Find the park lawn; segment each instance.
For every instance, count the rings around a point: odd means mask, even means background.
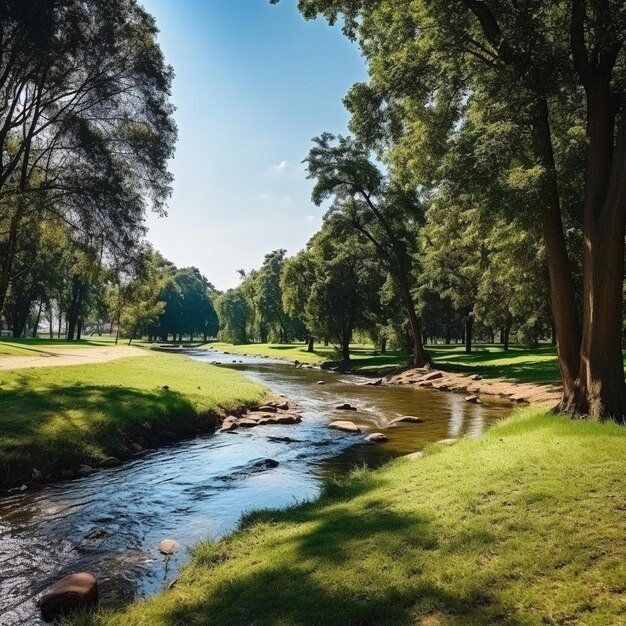
[[[140,357],[125,358],[106,363],[1,371],[0,379],[0,485],[13,484],[18,480],[29,480],[35,467],[45,478],[50,472],[54,475],[63,469],[74,469],[81,464],[96,464],[109,455],[119,456],[119,446],[133,436],[142,436],[148,440],[160,429],[182,434],[192,433],[194,428],[208,430],[218,414],[241,410],[244,406],[256,404],[265,397],[266,391],[237,372],[194,361],[184,356],[152,352]]]
[[[323,344],[315,344],[314,353],[307,352],[307,345],[303,343],[277,344],[262,344],[258,343],[238,345],[226,343],[211,343],[204,345],[205,348],[212,347],[221,351],[226,351],[232,354],[242,354],[258,356],[264,356],[293,361],[297,360],[303,363],[318,365],[324,362],[338,360],[340,357],[333,346],[323,346]],[[400,365],[408,363],[409,358],[406,353],[398,352],[389,352],[382,355],[371,346],[354,344],[351,348],[351,357],[356,369],[366,367],[392,365]]]
[[[115,336],[90,337],[77,341],[69,342],[64,339],[34,338],[0,338],[0,357],[11,356],[38,356],[47,355],[60,352],[64,349],[103,347],[111,346],[115,345]],[[123,345],[128,342],[122,342]]]
[[[420,460],[399,459],[376,471],[359,470],[344,480],[330,481],[320,499],[279,512],[263,511],[244,516],[241,530],[218,542],[198,545],[174,588],[119,612],[78,618],[74,626],[155,626],[194,625],[341,626],[360,625],[487,626],[573,625],[600,626],[626,624],[626,428],[545,415],[539,409],[526,409],[495,427],[479,440],[463,440],[452,447],[432,446]]]

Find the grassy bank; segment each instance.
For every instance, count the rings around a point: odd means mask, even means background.
[[[472,353],[466,353],[463,345],[428,345],[427,349],[434,360],[437,367],[447,370],[470,374],[479,374],[486,378],[505,378],[521,382],[530,382],[560,384],[560,375],[556,351],[552,345],[542,345],[532,349],[522,346],[512,345],[508,352],[503,352],[500,345],[482,344],[475,345]],[[234,345],[223,343],[208,344],[221,351],[228,351],[233,354],[247,354],[294,360],[298,360],[304,363],[317,364],[338,358],[333,347],[316,346],[314,353],[307,353],[305,344],[264,344]],[[371,346],[354,345],[350,350],[355,370],[388,366],[402,366],[408,363],[406,352],[396,351],[380,354]]]
[[[265,392],[262,388],[248,381],[239,373],[214,367],[179,356],[150,353],[145,356],[122,359],[102,364],[2,371],[0,377],[0,485],[30,479],[34,467],[45,477],[84,463],[93,465],[110,455],[123,455],[121,446],[134,436],[140,436],[156,446],[159,430],[168,430],[181,435],[192,433],[194,428],[207,429],[217,413],[238,410],[247,404],[257,403]]]
[[[174,588],[121,613],[78,619],[77,625],[117,626],[232,625],[396,625],[453,626],[579,624],[602,626],[626,623],[626,472],[626,429],[610,425],[576,422],[527,410],[490,431],[481,440],[463,441],[450,448],[433,447],[421,460],[402,459],[374,472],[359,471],[344,481],[330,483],[320,500],[281,512],[261,512],[247,516],[242,529],[222,542],[201,544]]]
[[[0,357],[15,356],[41,356],[61,352],[65,349],[87,348],[98,347],[111,347],[115,345],[115,337],[111,336],[103,336],[99,337],[90,337],[78,341],[68,342],[64,339],[32,338],[0,338]],[[127,344],[123,340],[121,344]]]
[[[318,365],[324,362],[336,360],[340,358],[332,345],[327,347],[317,343],[313,353],[307,351],[307,345],[303,343],[279,344],[254,344],[236,345],[225,343],[212,343],[205,346],[235,354],[261,356],[294,361],[297,360],[303,363]],[[406,353],[398,352],[391,352],[384,354],[380,354],[370,346],[355,345],[351,346],[351,357],[356,368],[371,367],[378,367],[389,365],[405,364],[409,361]]]

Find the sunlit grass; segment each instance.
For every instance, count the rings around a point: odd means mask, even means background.
[[[472,353],[466,353],[464,345],[456,344],[447,345],[437,344],[426,346],[437,367],[447,370],[471,374],[480,374],[486,378],[504,378],[524,382],[552,383],[557,384],[561,381],[555,348],[551,345],[543,344],[535,348],[513,345],[505,353],[500,345],[488,344],[475,344]],[[226,343],[215,343],[207,345],[236,354],[247,354],[295,360],[311,364],[318,364],[339,358],[333,347],[326,347],[316,344],[314,353],[307,353],[305,344],[300,343],[286,344],[251,344],[234,346]],[[382,355],[373,346],[355,345],[351,349],[354,370],[391,366],[405,366],[410,359],[404,351],[390,351]]]
[[[126,438],[135,435],[147,436],[160,428],[181,432],[198,427],[207,427],[207,420],[218,413],[239,410],[245,405],[257,403],[266,392],[239,373],[197,362],[183,356],[152,353],[140,358],[126,358],[106,363],[21,370],[0,371],[0,466],[3,482],[29,476],[35,467],[44,475],[84,463],[94,463],[111,454],[115,455]]]
[[[115,337],[106,335],[83,338],[79,341],[68,342],[64,339],[35,338],[0,338],[0,357],[7,356],[41,356],[60,352],[65,349],[100,347],[109,347],[115,345]],[[122,341],[119,345],[125,345],[126,342]]]
[[[463,441],[451,448],[434,448],[420,460],[399,460],[377,471],[360,471],[343,481],[333,481],[319,500],[281,512],[261,512],[246,516],[244,529],[220,542],[200,545],[175,588],[117,614],[101,614],[92,621],[78,621],[99,626],[248,625],[392,625],[415,624],[446,626],[573,624],[601,626],[624,623],[626,615],[626,537],[624,533],[626,502],[626,430],[615,426],[571,421],[527,410],[488,432],[481,440]]]

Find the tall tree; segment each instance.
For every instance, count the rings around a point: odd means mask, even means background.
[[[332,23],[343,16],[346,34],[358,40],[369,63],[371,83],[354,88],[347,101],[353,113],[353,129],[374,142],[401,145],[397,155],[407,168],[420,171],[421,184],[438,185],[437,165],[451,147],[465,148],[470,172],[474,163],[489,160],[489,154],[508,152],[508,158],[493,161],[486,188],[503,193],[523,184],[523,191],[542,226],[564,392],[560,407],[565,412],[626,420],[626,391],[621,350],[626,186],[625,60],[626,16],[622,2],[607,0],[533,0],[521,3],[510,0],[418,0],[410,3],[393,0],[300,0],[299,6],[308,19],[323,13]],[[573,217],[582,214],[583,248],[573,253],[583,257],[582,317],[578,316],[576,288],[564,225],[564,209]],[[479,131],[475,144],[459,142],[469,121]],[[498,123],[500,139],[506,134],[508,142],[485,151]],[[575,201],[576,195],[583,198],[582,207]],[[568,188],[578,189],[578,194],[568,194]],[[582,159],[570,158],[575,153],[582,153]]]
[[[329,215],[339,215],[374,246],[378,256],[396,282],[410,323],[413,345],[413,363],[417,366],[423,366],[430,360],[423,346],[421,322],[417,314],[412,288],[413,258],[410,250],[416,246],[417,226],[422,218],[421,206],[416,193],[401,187],[388,180],[372,162],[366,149],[352,138],[336,137],[328,132],[313,140],[314,144],[306,160],[310,177],[316,180],[312,196],[317,206],[329,198],[333,199]]]
[[[172,182],[167,167],[176,134],[169,97],[172,69],[165,65],[156,40],[157,30],[153,18],[133,0],[31,0],[6,0],[0,4],[0,200],[6,232],[0,263],[0,308],[3,307],[25,218],[35,213],[41,220],[50,211],[87,236],[102,235],[111,246],[123,249],[131,245],[140,232],[147,203],[161,213]]]

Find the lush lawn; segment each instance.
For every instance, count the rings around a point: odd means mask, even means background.
[[[340,359],[340,357],[333,346],[326,347],[321,344],[315,344],[315,349],[313,353],[307,352],[307,345],[303,343],[279,344],[256,344],[234,345],[226,343],[211,343],[204,347],[211,347],[234,354],[243,354],[265,356],[293,361],[298,360],[303,363],[314,364]],[[389,365],[404,364],[408,362],[407,353],[391,352],[382,355],[370,346],[354,345],[351,348],[351,358],[357,368]]]
[[[426,345],[438,368],[470,374],[480,374],[486,378],[506,378],[523,382],[560,383],[560,375],[555,348],[545,344],[533,349],[517,345],[511,346],[508,352],[503,352],[500,345],[476,344],[472,353],[467,354],[463,345],[439,345]],[[317,364],[338,358],[333,348],[316,345],[315,353],[307,353],[305,344],[254,344],[233,346],[225,343],[214,343],[207,345],[236,354],[249,354],[300,361],[306,363]],[[406,353],[398,351],[381,354],[370,346],[356,345],[350,349],[355,370],[397,365],[401,366],[406,365],[409,359]]]
[[[52,353],[56,353],[65,348],[77,348],[104,347],[114,345],[115,337],[106,335],[99,337],[89,337],[85,338],[80,341],[68,342],[63,339],[31,338],[0,338],[0,357],[5,356],[39,356]],[[120,345],[124,345],[128,342],[122,340]]]
[[[545,416],[535,409],[526,411],[492,429],[480,440],[465,440],[452,447],[434,447],[422,460],[401,459],[377,471],[360,471],[342,482],[331,482],[320,500],[281,512],[260,512],[246,516],[241,530],[221,542],[199,545],[175,588],[117,614],[101,614],[92,620],[82,618],[76,623],[101,626],[308,625],[399,625],[456,626],[573,624],[602,626],[626,624],[626,428]]]
[[[463,346],[451,345],[436,345],[427,347],[436,363],[446,369],[461,372],[478,373],[486,377],[500,377],[522,381],[549,383],[560,383],[560,375],[555,348],[550,345],[544,345],[531,349],[521,346],[511,346],[508,352],[503,352],[501,346],[495,345],[479,345],[474,346],[472,354],[466,353]]]
[[[241,409],[244,405],[257,403],[266,392],[236,372],[193,361],[183,356],[151,353],[145,356],[121,359],[107,363],[6,371],[0,373],[0,484],[29,478],[35,467],[45,476],[63,469],[73,469],[81,463],[93,464],[109,455],[118,455],[120,446],[132,436],[142,436],[148,440],[161,428],[182,434],[192,432],[195,427],[207,428],[218,412]]]

